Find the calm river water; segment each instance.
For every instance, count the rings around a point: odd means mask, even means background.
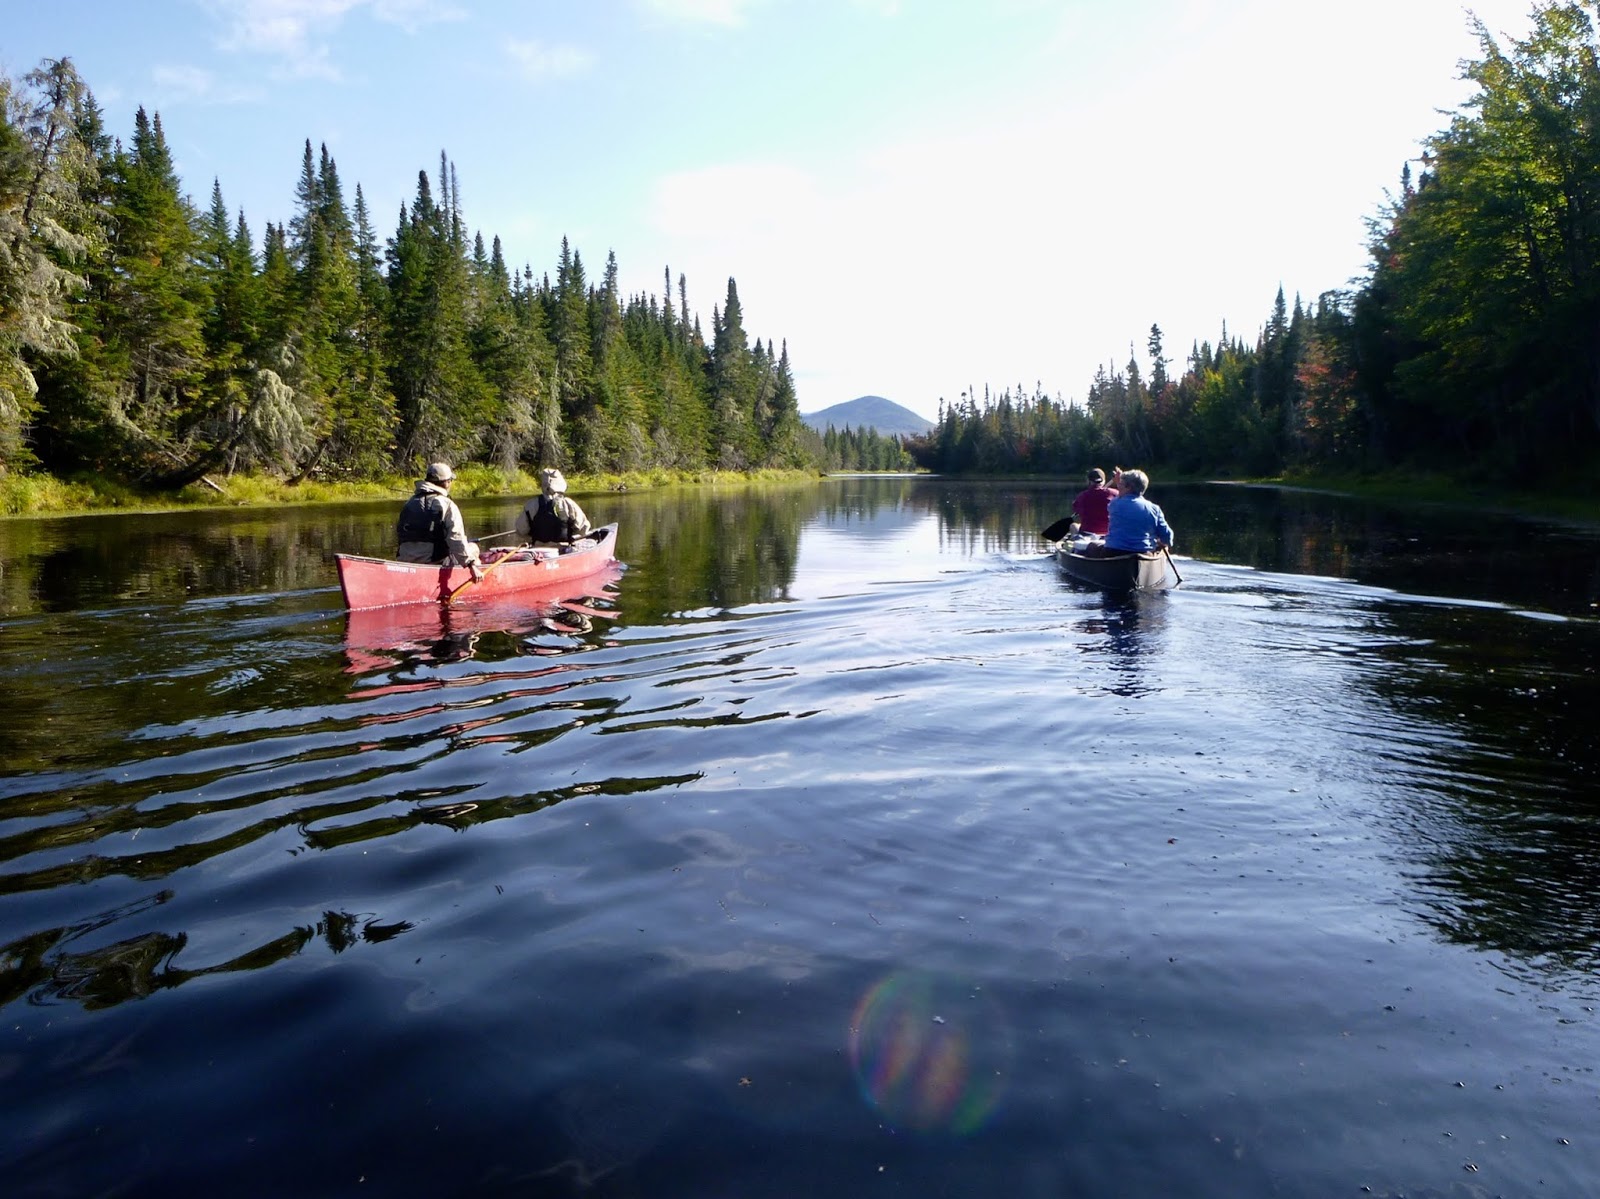
[[[1249,1197],[1587,1196],[1600,1192],[1600,675],[1600,531],[1237,486],[1153,487],[1179,535],[1180,589],[1128,599],[1081,589],[1042,554],[1036,531],[1064,513],[1071,488],[858,477],[785,488],[583,497],[596,521],[618,521],[624,570],[566,601],[364,620],[343,612],[329,553],[385,551],[398,504],[0,522],[0,677],[8,707],[0,774],[0,1193],[21,1196],[283,1195]],[[465,504],[475,533],[509,528],[517,502]]]

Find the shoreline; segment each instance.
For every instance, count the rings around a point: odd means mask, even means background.
[[[105,479],[62,480],[46,474],[0,476],[0,521],[249,508],[288,507],[367,502],[403,502],[411,493],[416,480],[407,476],[334,483],[312,481],[294,485],[259,475],[236,475],[194,483],[176,492],[157,494],[143,493]],[[609,474],[568,474],[569,490],[574,495],[596,496],[617,492],[657,490],[675,486],[810,482],[819,477],[812,471],[773,468],[746,472],[711,470],[655,470]],[[451,498],[462,499],[539,494],[537,477],[521,469],[512,472],[471,464],[458,470]]]
[[[297,484],[259,475],[237,475],[197,482],[175,493],[147,494],[103,478],[59,479],[48,474],[0,474],[0,521],[238,508],[301,507],[322,504],[404,501],[416,481],[406,476],[333,483],[314,481]],[[1440,475],[1336,475],[1291,473],[1280,476],[1233,478],[1195,478],[1161,474],[1160,482],[1277,489],[1373,500],[1474,508],[1489,516],[1523,516],[1600,525],[1600,496],[1504,489],[1456,480]],[[769,468],[750,471],[657,469],[633,472],[568,475],[571,494],[588,496],[686,486],[811,482],[833,475],[864,473]],[[460,469],[452,496],[459,499],[537,494],[540,487],[534,474],[470,464]],[[1044,475],[995,475],[996,481],[1044,481]]]

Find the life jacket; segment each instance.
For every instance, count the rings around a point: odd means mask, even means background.
[[[564,543],[571,540],[568,520],[556,511],[552,497],[541,495],[536,500],[537,507],[529,516],[529,540],[534,543]]]
[[[397,525],[397,538],[400,543],[413,542],[432,542],[434,562],[443,561],[448,553],[445,530],[443,499],[436,493],[418,491],[403,506]]]

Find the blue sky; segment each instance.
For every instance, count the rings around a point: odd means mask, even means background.
[[[383,237],[444,150],[455,164],[468,226],[501,239],[509,262],[551,273],[565,235],[596,279],[614,250],[626,292],[662,293],[664,268],[683,275],[705,331],[734,276],[751,336],[788,342],[803,411],[874,393],[933,417],[940,397],[1017,385],[1081,401],[1098,365],[1123,365],[1158,323],[1175,364],[1223,327],[1253,339],[1280,286],[1309,300],[1365,271],[1365,227],[1425,138],[1465,96],[1457,64],[1477,52],[1464,7],[1452,0],[618,0],[83,0],[63,6],[5,0],[0,67],[15,78],[48,56],[70,55],[104,107],[112,133],[127,138],[138,105],[160,114],[187,191],[206,204],[214,177],[254,231],[291,217],[304,140],[329,146],[350,198],[359,182]],[[1527,0],[1487,0],[1471,7],[1496,34],[1526,32]]]

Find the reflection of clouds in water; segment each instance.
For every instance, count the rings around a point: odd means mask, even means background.
[[[890,1123],[900,1129],[960,1136],[975,1132],[997,1107],[1008,1079],[1014,1048],[1011,1030],[997,1004],[977,987],[922,973],[898,972],[879,981],[860,999],[849,1028],[849,1052],[855,1075],[865,1097]]]

